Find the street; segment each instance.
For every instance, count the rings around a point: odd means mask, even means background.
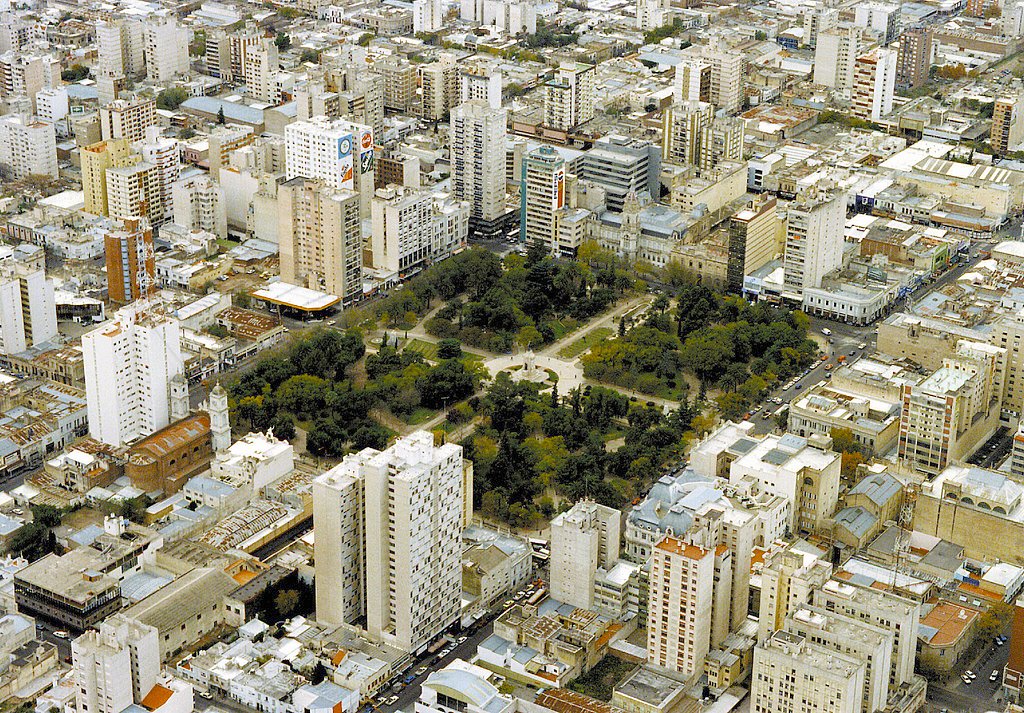
[[[927,698],[936,712],[944,708],[957,713],[980,713],[991,710],[1002,710],[1003,706],[995,701],[1001,686],[1003,668],[1007,662],[1009,654],[1009,644],[999,647],[990,642],[971,666],[961,664],[956,667],[951,675],[952,682],[944,685],[936,684],[929,684]],[[965,670],[972,670],[978,677],[969,685],[965,684],[959,677]],[[994,670],[1000,672],[996,682],[988,680]]]

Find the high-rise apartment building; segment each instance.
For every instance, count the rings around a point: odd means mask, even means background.
[[[96,42],[98,50],[98,68],[100,73],[113,76],[132,77],[143,74],[145,67],[143,22],[139,19],[118,18],[101,21],[96,24]]]
[[[502,105],[503,76],[499,67],[491,65],[479,64],[471,64],[461,67],[459,75],[460,90],[459,97],[459,104],[477,100],[485,101],[491,109],[500,109]]]
[[[171,407],[170,385],[173,378],[183,373],[183,362],[180,345],[181,328],[177,320],[148,310],[148,305],[139,303],[122,309],[113,320],[83,334],[82,343],[90,434],[98,440],[116,446],[129,444],[168,425]]]
[[[1004,155],[1016,150],[1024,140],[1024,93],[1014,96],[1006,96],[998,98],[994,103],[990,139],[990,144],[997,155]]]
[[[689,165],[699,165],[702,141],[703,129],[714,121],[714,108],[710,103],[694,100],[684,100],[675,103],[664,111],[663,118],[664,124],[662,154],[666,161]]]
[[[901,13],[899,5],[879,2],[863,2],[855,5],[855,25],[870,30],[877,34],[882,45],[886,46],[895,41],[899,35],[900,27],[900,17]]]
[[[70,112],[70,107],[68,91],[65,86],[43,89],[36,93],[36,113],[39,120],[55,125],[62,124],[59,130],[62,136],[67,134],[66,120]]]
[[[187,177],[173,184],[172,191],[173,222],[189,230],[203,230],[212,233],[222,240],[227,237],[226,201],[224,189],[216,181],[205,175]]]
[[[162,179],[160,168],[148,162],[137,162],[127,166],[108,168],[105,173],[107,206],[107,216],[121,220],[142,216],[159,216],[162,222],[164,213]]]
[[[636,0],[635,6],[636,20],[636,28],[642,31],[648,31],[665,25],[671,8],[671,3],[666,0]]]
[[[278,48],[273,39],[264,37],[257,43],[250,45],[246,44],[243,55],[242,76],[251,96],[258,101],[276,104],[280,102],[282,94],[278,79],[280,68]]]
[[[752,199],[749,204],[730,218],[728,225],[728,261],[727,268],[729,289],[738,293],[742,291],[744,278],[774,259],[781,252],[780,227],[776,198],[763,195]]]
[[[576,252],[567,245],[564,253],[558,239],[557,212],[566,205],[566,174],[565,161],[555,149],[545,145],[531,151],[522,160],[520,237],[522,243],[529,245],[540,243],[552,254],[571,256]]]
[[[465,246],[468,232],[469,205],[418,189],[390,186],[376,191],[372,204],[372,228],[369,248],[373,268],[409,277],[433,262],[449,257],[457,250]]]
[[[171,219],[172,199],[172,190],[181,173],[181,167],[178,140],[161,135],[160,127],[151,126],[146,129],[146,139],[137,145],[143,161],[156,167],[160,193],[159,207],[155,203],[150,206],[148,216],[152,225],[159,225]]]
[[[166,83],[180,75],[189,73],[189,31],[171,18],[147,19],[143,32],[143,37],[147,77],[151,82]]]
[[[156,124],[156,99],[137,97],[129,100],[120,99],[100,107],[100,115],[101,135],[103,140],[124,139],[131,143],[145,140],[148,128]]]
[[[108,200],[106,174],[109,169],[137,164],[141,159],[137,154],[133,154],[126,139],[117,139],[110,141],[102,141],[82,147],[80,151],[81,172],[84,197],[84,210],[89,213],[104,216],[108,215]]]
[[[61,86],[60,61],[48,55],[29,54],[13,51],[0,55],[0,97],[11,99],[18,97],[24,97],[30,101],[33,113],[38,110],[36,94],[45,89]]]
[[[812,638],[779,630],[756,646],[751,677],[751,712],[756,713],[804,713],[811,710],[817,713],[860,713],[865,674],[865,663],[852,656],[842,654],[814,643]]]
[[[412,5],[413,17],[413,32],[418,33],[422,32],[431,33],[439,31],[444,27],[444,6],[441,0],[414,0]]]
[[[710,102],[711,94],[711,77],[712,71],[711,64],[700,55],[692,54],[683,54],[675,69],[673,85],[674,89],[674,98],[676,102]]]
[[[808,47],[814,48],[817,44],[818,38],[822,33],[833,29],[838,25],[839,13],[837,8],[817,6],[803,9],[802,20],[802,26],[804,31],[803,44]]]
[[[758,629],[758,640],[763,641],[782,628],[787,617],[796,610],[799,605],[809,603],[814,592],[830,580],[833,569],[831,563],[824,559],[825,553],[804,542],[791,545],[774,546],[766,553],[761,573],[761,590],[759,600]]]
[[[135,300],[155,289],[155,256],[152,230],[147,220],[140,218],[124,219],[122,229],[108,231],[104,238],[108,299],[117,304],[126,304]]]
[[[745,121],[738,117],[716,117],[711,123],[702,127],[700,138],[700,159],[696,166],[704,173],[709,173],[726,161],[742,161],[744,150]]]
[[[384,108],[401,113],[408,113],[412,111],[416,101],[417,69],[406,60],[397,56],[391,55],[377,60],[372,64],[373,71],[381,75],[384,80]]]
[[[56,146],[56,135],[54,125],[46,122],[30,120],[27,115],[14,115],[0,117],[0,163],[9,169],[14,179],[20,179],[32,175],[50,176],[55,179],[59,176],[58,170]]]
[[[596,81],[595,65],[579,63],[561,65],[553,78],[544,84],[544,126],[558,130],[569,131],[594,119],[594,93]]]
[[[933,50],[933,30],[928,27],[916,27],[904,31],[900,37],[897,59],[896,86],[902,89],[915,89],[927,83],[932,62]]]
[[[892,49],[877,48],[856,58],[854,66],[854,74],[851,103],[852,116],[869,121],[877,121],[892,111],[895,88],[897,61],[897,53]]]
[[[621,212],[625,198],[631,192],[641,195],[645,194],[650,198],[658,197],[660,189],[660,152],[657,146],[648,141],[614,135],[599,138],[592,148],[583,155],[580,170],[580,177],[604,188],[606,195],[606,204],[610,210]]]
[[[460,72],[454,56],[444,53],[438,61],[420,66],[418,70],[421,96],[420,116],[427,121],[442,121],[447,119],[451,108],[459,102],[460,90]]]
[[[735,113],[742,107],[744,100],[743,92],[745,59],[742,51],[731,47],[723,37],[715,35],[707,45],[695,45],[684,50],[684,55],[701,60],[710,67],[709,92],[706,99],[718,110],[723,110],[729,114]],[[689,77],[688,85],[692,88],[696,82],[699,87],[703,81],[699,62],[695,67],[697,74]],[[705,100],[702,96],[695,97],[691,94],[680,98]]]
[[[715,571],[715,552],[690,544],[671,536],[667,536],[653,548],[649,581],[647,640],[648,663],[689,676],[703,671],[704,660],[710,650],[712,622],[712,607]]]
[[[277,195],[278,232],[281,280],[285,282],[331,293],[341,298],[343,304],[349,304],[362,294],[362,242],[358,195],[349,190],[333,188],[318,180],[299,177],[279,185]]]
[[[859,27],[851,25],[835,28],[819,33],[815,47],[813,83],[836,89],[841,95],[849,97],[852,92],[854,81],[854,66],[864,47],[863,30]]]
[[[53,339],[58,335],[53,281],[45,276],[45,252],[38,246],[26,244],[13,247],[0,246],[0,354],[17,354],[46,341]]]
[[[830,192],[820,185],[815,185],[797,195],[787,211],[787,225],[784,255],[784,282],[783,297],[801,303],[804,289],[820,287],[822,278],[842,264],[846,208],[844,196],[840,191]]]
[[[973,448],[991,435],[997,429],[1004,384],[1007,349],[984,343],[960,341],[956,354],[943,360],[943,366],[920,383],[903,385],[899,443],[899,458],[919,471],[936,474],[944,470],[946,466],[967,456]]]
[[[374,146],[373,131],[369,126],[352,123],[341,119],[332,120],[325,117],[315,117],[308,121],[295,121],[285,128],[286,176],[288,180],[296,178],[309,178],[321,180],[327,187],[352,191],[358,194],[360,215],[365,218],[370,216],[370,204],[374,191]]]
[[[480,99],[458,105],[452,110],[450,140],[452,168],[452,190],[455,198],[470,203],[471,228],[475,232],[489,232],[494,222],[506,213],[506,186],[505,177],[506,149],[505,145],[507,113],[503,108],[493,109]]]
[[[72,642],[72,665],[76,690],[77,709],[82,713],[119,713],[133,704],[140,704],[157,683],[160,670],[159,632],[156,628],[133,621],[122,614],[116,614],[99,624],[99,630],[90,629]]]
[[[462,459],[462,448],[451,443],[435,447],[431,433],[420,431],[400,439],[384,451],[369,449],[347,456],[340,464],[315,480],[313,486],[314,526],[317,534],[316,555],[316,591],[318,619],[328,623],[351,623],[365,615],[367,634],[409,651],[420,651],[459,618],[461,603],[461,533],[466,520],[466,502],[471,501],[472,465]]]
[[[594,592],[595,576],[599,568],[611,569],[618,558],[620,550],[621,514],[619,510],[585,500],[577,503],[569,510],[556,516],[551,522],[551,569],[550,586],[551,596],[564,603],[590,610],[594,608]]]

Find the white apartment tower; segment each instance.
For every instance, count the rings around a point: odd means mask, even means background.
[[[710,125],[714,119],[714,108],[711,104],[695,100],[684,100],[675,103],[664,112],[664,124],[662,154],[664,160],[682,164],[697,165],[700,160],[701,139],[704,129]]]
[[[53,124],[40,121],[33,121],[24,115],[11,115],[0,118],[0,163],[10,170],[15,179],[20,179],[30,175],[45,175],[56,179],[58,175],[55,128]]]
[[[277,192],[280,271],[282,281],[337,295],[344,304],[349,304],[362,294],[362,241],[358,195],[349,190],[330,188],[322,180],[295,178],[280,185]]]
[[[148,162],[139,162],[132,165],[108,168],[105,172],[105,182],[107,205],[107,215],[120,220],[124,220],[141,216],[156,216],[158,221],[163,221],[164,214],[162,173],[159,167]]]
[[[116,614],[99,625],[99,630],[89,630],[72,642],[72,664],[76,689],[77,708],[80,713],[119,713],[134,703],[140,703],[157,683],[160,672],[159,634],[156,628],[136,622],[120,614]]]
[[[814,83],[836,89],[844,96],[849,97],[853,89],[855,61],[864,47],[861,28],[854,26],[836,27],[819,33],[815,47],[814,68]]]
[[[561,65],[553,78],[544,84],[544,126],[558,130],[569,131],[594,119],[594,93],[596,81],[596,74],[594,65],[579,63]]]
[[[251,96],[258,101],[276,104],[281,100],[281,93],[277,78],[280,68],[278,49],[272,38],[262,38],[259,42],[246,48],[242,67],[244,80]]]
[[[143,141],[146,137],[148,128],[156,124],[156,99],[148,99],[139,97],[128,100],[116,100],[100,108],[100,125],[102,139],[106,141],[123,138],[130,143]]]
[[[505,185],[506,151],[505,145],[507,113],[503,108],[493,108],[481,100],[474,100],[455,107],[450,114],[451,132],[452,189],[455,198],[469,203],[471,221],[488,223],[499,218],[505,213]]]
[[[566,174],[565,161],[553,147],[544,145],[528,153],[522,160],[520,237],[522,243],[529,245],[538,242],[544,245],[550,254],[563,254],[558,239],[557,212],[566,205]]]
[[[436,195],[417,189],[390,185],[377,190],[372,205],[372,227],[369,245],[373,268],[406,276],[412,274],[435,261],[449,257],[459,248],[465,246],[468,229],[468,203],[448,200],[446,196]]]
[[[707,100],[717,108],[731,114],[737,112],[743,105],[744,66],[745,62],[743,52],[733,48],[720,36],[714,36],[707,45],[690,47],[682,53],[689,58],[697,58],[710,66],[710,83],[708,96],[693,96],[691,92],[679,98]],[[699,84],[701,80],[696,79],[702,75],[698,72],[686,82],[691,88],[696,80]]]
[[[11,99],[22,97],[28,99],[31,103],[33,113],[38,111],[37,93],[45,89],[61,86],[60,61],[48,55],[29,55],[12,51],[0,55],[0,97]]]
[[[46,277],[42,249],[34,245],[21,245],[14,247],[0,246],[0,354],[16,354],[58,336],[53,281]]]
[[[459,618],[461,603],[461,535],[466,516],[464,500],[471,497],[465,485],[471,474],[471,465],[463,461],[461,447],[454,444],[435,446],[432,434],[421,431],[400,439],[384,451],[369,449],[347,456],[341,464],[314,480],[313,495],[316,544],[316,590],[318,619],[328,623],[350,622],[365,614],[367,634],[411,652],[420,650]]]
[[[899,37],[901,25],[901,9],[899,4],[891,4],[880,2],[863,2],[856,4],[855,9],[854,21],[857,26],[871,30],[878,35],[879,40],[883,46],[887,46]]]
[[[120,77],[140,75],[145,70],[144,39],[143,24],[141,20],[121,18],[98,22],[96,26],[96,40],[99,58],[99,71],[103,74]]]
[[[215,234],[219,239],[227,238],[227,227],[225,193],[221,185],[206,175],[198,175],[175,182],[172,187],[173,222],[190,230],[203,230]]]
[[[308,178],[322,180],[327,187],[352,191],[358,193],[360,217],[366,218],[370,216],[370,202],[374,193],[374,147],[373,132],[371,127],[338,119],[332,120],[325,117],[315,117],[307,121],[297,121],[288,125],[285,130],[286,176],[288,180],[296,178]]]
[[[485,101],[491,109],[500,109],[502,105],[503,77],[501,70],[495,66],[479,64],[472,64],[462,68],[459,75],[460,87],[460,103],[478,100]]]
[[[813,592],[825,584],[831,577],[833,568],[829,562],[822,558],[824,553],[810,546],[799,547],[795,546],[774,547],[765,556],[761,577],[762,584],[759,603],[758,630],[758,640],[764,641],[783,626],[786,619],[799,605],[810,602]]]
[[[649,584],[647,640],[648,663],[690,676],[703,671],[705,657],[710,650],[715,566],[715,553],[668,535],[653,548]]]
[[[155,204],[149,213],[150,222],[154,225],[159,225],[171,218],[173,187],[180,177],[181,169],[178,140],[163,136],[158,126],[151,126],[146,129],[146,139],[137,146],[144,161],[155,166],[158,178],[160,200],[159,213],[157,213]]]
[[[423,32],[428,33],[436,32],[442,29],[444,25],[444,6],[441,0],[415,0],[412,4],[413,16],[413,29],[415,33]]]
[[[855,117],[870,121],[877,121],[892,111],[895,92],[895,85],[898,61],[898,53],[891,49],[877,48],[868,53],[857,57],[854,67],[854,73],[851,104],[851,112]]]
[[[90,434],[99,441],[116,446],[129,444],[168,425],[170,412],[170,382],[173,377],[183,373],[183,362],[180,345],[180,326],[176,320],[154,312],[147,312],[147,306],[137,304],[122,309],[115,319],[83,335],[82,342]]]
[[[817,184],[798,194],[789,207],[784,258],[784,280],[783,297],[801,303],[804,289],[820,287],[822,278],[842,265],[846,205],[842,192],[829,192]]]
[[[753,669],[751,675],[751,712],[756,713],[860,713],[866,665],[855,657],[839,653],[818,645],[802,635],[780,630],[755,648]]]
[[[621,529],[621,511],[589,501],[579,501],[570,510],[560,514],[551,521],[551,549],[550,586],[551,596],[561,602],[589,610],[594,608],[594,592],[595,574],[599,568],[610,570],[619,556]]]
[[[189,70],[189,57],[188,53],[189,31],[170,18],[148,19],[144,29],[144,42],[145,60],[148,79],[153,82],[164,83],[170,82],[175,76],[187,74]]]

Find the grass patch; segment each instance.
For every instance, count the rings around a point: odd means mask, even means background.
[[[611,699],[614,686],[621,681],[635,668],[635,664],[626,662],[609,655],[607,655],[588,672],[569,683],[567,688],[600,700],[607,701]]]
[[[576,330],[581,325],[578,321],[572,318],[563,318],[549,322],[554,334],[553,342],[563,338],[570,333]]]
[[[414,338],[408,341],[405,346],[405,350],[409,350],[417,352],[426,359],[433,361],[437,361],[437,344]]]
[[[593,346],[611,336],[614,332],[611,328],[605,327],[598,327],[587,334],[559,350],[558,356],[565,358],[575,358],[587,351]]]
[[[214,242],[222,249],[226,251],[237,247],[241,244],[240,242],[227,239],[218,239]]]
[[[418,407],[408,416],[403,419],[403,420],[410,425],[417,425],[425,422],[435,415],[436,412],[430,409],[423,407]]]

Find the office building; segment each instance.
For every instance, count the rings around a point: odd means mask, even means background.
[[[45,272],[45,255],[42,248],[28,243],[12,247],[0,246],[0,354],[18,354],[58,336],[53,280],[47,278]]]
[[[142,216],[160,216],[161,221],[164,214],[162,176],[160,168],[148,162],[137,162],[130,165],[107,168],[105,172],[107,213],[110,217],[121,220]]]
[[[658,147],[650,142],[616,135],[612,135],[599,138],[592,148],[583,155],[579,177],[605,188],[606,204],[609,210],[621,212],[625,198],[630,192],[656,199],[660,193],[660,153]]]
[[[122,77],[133,77],[143,74],[145,67],[143,22],[138,19],[118,18],[101,21],[96,24],[96,42],[98,50],[98,67],[101,74]]]
[[[787,212],[786,240],[784,251],[784,278],[783,297],[801,303],[804,289],[820,287],[822,278],[842,264],[846,208],[844,194],[838,191],[831,192],[819,183],[799,193],[792,202]]]
[[[728,279],[729,289],[738,293],[742,291],[744,278],[773,260],[780,254],[782,247],[780,239],[781,223],[775,198],[762,195],[751,200],[749,204],[730,218],[728,224]]]
[[[10,115],[0,118],[0,163],[7,168],[14,179],[21,179],[31,175],[46,176],[56,179],[59,175],[58,171],[55,128],[53,124],[41,121],[32,121],[25,115]]]
[[[962,341],[958,344],[956,354],[943,360],[943,366],[918,384],[905,383],[902,388],[902,408],[900,421],[899,456],[907,465],[926,473],[938,474],[949,464],[964,458],[978,445],[993,434],[998,426],[1003,387],[1006,349],[983,343]]]
[[[103,140],[125,139],[130,143],[140,142],[146,138],[148,128],[156,124],[156,100],[138,97],[131,99],[120,99],[100,107],[100,115],[101,135]]]
[[[157,683],[160,670],[159,634],[157,629],[134,621],[119,613],[99,624],[98,630],[90,629],[74,640],[71,645],[73,674],[76,687],[77,709],[83,713],[119,713],[135,704],[141,703]]]
[[[421,431],[400,439],[383,452],[369,449],[347,456],[340,464],[313,481],[314,526],[316,531],[316,591],[318,620],[334,624],[349,623],[365,615],[367,635],[414,653],[420,651],[459,618],[461,603],[461,535],[467,502],[471,501],[472,465],[463,460],[461,447],[451,443],[435,447],[431,433]]]
[[[460,71],[453,55],[444,53],[439,60],[419,67],[418,72],[421,96],[420,117],[427,121],[440,122],[448,119],[450,109],[459,102],[460,92]]]
[[[892,111],[894,98],[897,63],[897,53],[890,49],[877,48],[868,53],[857,57],[854,67],[854,73],[851,104],[851,112],[854,117],[869,121],[877,121]]]
[[[174,223],[192,231],[200,230],[212,233],[221,239],[227,239],[227,226],[225,196],[224,189],[216,181],[205,175],[199,175],[176,181],[172,187],[172,217]]]
[[[751,676],[751,712],[756,713],[804,713],[809,710],[818,713],[862,713],[861,698],[864,689],[865,663],[852,656],[839,653],[814,643],[812,638],[779,630],[755,648],[753,668]]]
[[[336,295],[347,305],[362,295],[362,241],[358,195],[349,190],[333,188],[323,181],[299,177],[278,185],[277,198],[278,232],[281,278],[283,282],[302,286]]]
[[[153,202],[149,208],[148,216],[152,225],[159,225],[171,219],[173,202],[172,197],[173,186],[178,181],[181,171],[181,165],[178,140],[161,135],[159,127],[151,126],[146,129],[146,137],[137,147],[143,161],[155,167],[158,181],[159,203]]]
[[[618,510],[585,500],[577,503],[569,510],[556,516],[551,522],[551,564],[550,593],[556,600],[588,610],[594,608],[594,590],[595,576],[599,568],[607,570],[612,568],[619,556],[621,529],[621,514]]]
[[[143,33],[144,48],[147,77],[151,82],[168,83],[177,76],[187,74],[190,68],[188,51],[189,39],[189,31],[170,18],[151,18],[146,21]]]
[[[900,31],[900,17],[901,13],[899,4],[890,4],[878,2],[866,2],[855,5],[854,23],[858,26],[870,30],[876,34],[883,46],[887,46],[896,40]]]
[[[148,307],[141,302],[121,310],[115,319],[83,335],[82,340],[90,432],[94,439],[114,446],[127,445],[168,425],[171,411],[171,380],[184,372],[180,343],[180,326],[177,320],[147,311]]]
[[[372,129],[368,126],[353,123],[339,119],[332,120],[325,117],[315,117],[308,121],[295,121],[285,128],[286,179],[307,178],[320,180],[329,188],[353,191],[359,196],[359,211],[362,218],[370,217],[370,204],[374,191],[374,143]]]
[[[469,205],[442,194],[434,195],[426,191],[395,186],[377,190],[372,205],[372,230],[370,242],[371,267],[404,276],[408,276],[439,260],[447,258],[466,245],[469,221]]]
[[[104,237],[108,298],[116,304],[125,304],[133,301],[155,289],[155,255],[152,230],[148,221],[143,217],[124,219],[122,229],[107,232]]]
[[[773,545],[764,556],[761,572],[761,588],[758,605],[758,640],[763,641],[782,628],[786,620],[799,606],[810,602],[814,592],[830,580],[834,568],[825,558],[825,553],[801,540],[791,545],[782,543]]]
[[[647,644],[648,663],[689,676],[703,671],[704,660],[711,648],[712,608],[715,572],[715,553],[671,536],[667,536],[653,548],[649,581]]]
[[[558,236],[557,212],[566,205],[566,176],[565,161],[555,149],[545,145],[531,151],[522,160],[520,239],[523,244],[530,245],[540,243],[552,254],[571,256],[576,252],[572,246],[560,246]]]
[[[456,106],[451,113],[451,180],[453,195],[457,200],[468,202],[470,207],[471,230],[475,233],[493,233],[494,222],[506,214],[506,184],[505,179],[506,149],[505,145],[507,114],[505,108],[494,109],[480,99]]]
[[[459,74],[460,89],[459,104],[478,100],[486,102],[490,108],[496,110],[502,107],[503,76],[501,70],[496,66],[484,64],[469,64],[462,67]]]
[[[865,47],[862,28],[852,25],[835,28],[819,33],[815,47],[813,80],[815,84],[832,88],[845,97],[849,97],[853,91],[855,62]]]
[[[594,119],[594,93],[596,81],[595,65],[579,63],[561,65],[555,73],[555,76],[544,84],[544,127],[568,132]]]
[[[990,144],[997,155],[1003,155],[1017,150],[1020,145],[1024,140],[1024,94],[1019,94],[1015,96],[1004,96],[997,99],[994,104],[990,137]]]
[[[137,154],[133,154],[128,143],[124,138],[111,141],[102,141],[82,147],[80,152],[81,170],[84,199],[84,211],[95,215],[106,216],[108,212],[108,201],[106,177],[107,169],[133,165],[141,160]]]
[[[916,27],[904,31],[900,37],[897,59],[896,86],[904,90],[915,89],[928,82],[934,48],[933,41],[933,31],[928,27]]]
[[[444,23],[444,6],[441,0],[414,0],[412,5],[413,15],[413,33],[432,33],[442,30]]]

